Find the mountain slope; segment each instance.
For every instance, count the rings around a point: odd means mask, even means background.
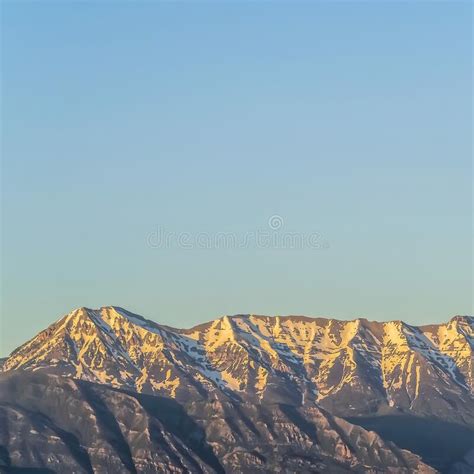
[[[290,473],[313,472],[342,473],[356,472],[365,473],[430,473],[435,471],[414,455],[382,440],[379,436],[328,414],[315,406],[298,407],[282,404],[259,405],[235,402],[223,397],[206,401],[196,401],[183,405],[169,398],[139,394],[50,374],[18,371],[0,376],[0,471],[16,468],[36,467],[59,473],[146,473],[167,472],[212,473],[231,472],[266,473],[281,472]]]
[[[84,308],[73,311],[12,353],[3,364],[3,372],[21,369],[32,371],[40,370],[144,393],[164,395],[180,401],[213,399],[220,393],[234,400],[252,400],[264,403],[285,403],[297,406],[315,402],[339,416],[349,416],[388,412],[397,410],[474,425],[474,388],[473,383],[474,317],[455,317],[447,324],[416,327],[400,322],[376,323],[362,319],[350,321],[300,317],[226,316],[188,330],[174,329],[154,323],[120,308],[106,307],[96,311]]]

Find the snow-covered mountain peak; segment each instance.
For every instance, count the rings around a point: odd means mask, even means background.
[[[189,329],[176,329],[153,322],[119,307],[108,306],[97,309],[79,308],[66,315],[12,353],[3,364],[3,372],[19,369],[35,371],[41,370],[149,393],[160,393],[177,398],[213,396],[249,397],[256,400],[265,399],[309,403],[318,402],[342,413],[396,407],[425,413],[442,408],[450,416],[473,416],[474,410],[458,408],[472,402],[474,382],[473,369],[474,330],[471,317],[456,317],[445,324],[416,327],[400,321],[375,322],[360,318],[350,321],[299,316],[227,315]]]

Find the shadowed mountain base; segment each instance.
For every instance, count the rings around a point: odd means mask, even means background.
[[[400,447],[417,454],[428,464],[445,473],[454,472],[455,469],[460,469],[459,463],[465,463],[464,458],[468,452],[474,448],[474,430],[458,424],[406,415],[386,415],[388,416],[356,417],[346,418],[349,422],[359,425],[368,430],[377,432],[383,439],[392,441]],[[464,472],[474,472],[474,466]]]

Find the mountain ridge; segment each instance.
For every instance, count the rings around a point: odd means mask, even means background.
[[[148,319],[121,306],[115,305],[106,305],[95,308],[84,306],[80,306],[63,315],[51,324],[58,322],[62,319],[78,311],[82,310],[87,312],[92,311],[99,312],[103,310],[111,309],[121,311],[132,316],[133,318],[137,318],[147,322],[179,331],[189,331],[198,327],[210,324],[215,321],[224,317],[232,318],[241,317],[274,318],[299,320],[306,320],[310,321],[314,320],[331,321],[346,322],[365,321],[369,323],[377,323],[381,324],[388,323],[402,323],[410,326],[422,328],[427,328],[444,324],[457,320],[467,320],[474,323],[474,315],[462,314],[456,314],[450,317],[446,320],[438,323],[421,324],[409,323],[402,319],[389,319],[385,321],[381,321],[367,318],[362,316],[351,318],[342,318],[330,316],[295,314],[281,314],[276,315],[249,313],[223,314],[212,319],[204,321],[188,327],[183,328],[162,323],[154,319]]]
[[[457,320],[467,320],[474,323],[474,315],[467,315],[456,314],[448,318],[448,320],[437,323],[423,324],[419,325],[405,322],[403,319],[391,319],[384,321],[369,319],[362,316],[349,319],[329,316],[312,316],[300,314],[268,315],[269,314],[246,313],[223,314],[214,318],[194,325],[189,327],[182,328],[159,322],[153,319],[148,319],[121,306],[113,305],[106,305],[98,308],[90,308],[86,306],[81,306],[74,309],[65,315],[61,316],[56,322],[76,311],[82,310],[89,311],[100,311],[104,309],[112,309],[122,311],[136,318],[175,330],[180,330],[189,331],[204,325],[211,324],[212,322],[225,317],[231,318],[244,317],[269,318],[291,319],[296,320],[319,320],[345,322],[365,321],[369,323],[402,323],[412,327],[427,328],[433,326],[437,326]]]

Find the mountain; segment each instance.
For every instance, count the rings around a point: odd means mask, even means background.
[[[360,319],[352,321],[302,317],[228,316],[185,330],[159,325],[120,308],[106,307],[99,310],[83,308],[73,311],[12,353],[4,363],[3,370],[42,370],[143,393],[164,395],[180,400],[205,398],[220,391],[236,400],[243,398],[259,401],[284,402],[298,405],[313,400],[337,415],[348,416],[385,412],[397,409],[422,415],[432,415],[474,425],[473,399],[474,389],[474,317],[456,317],[446,324],[416,327],[398,321],[381,323]]]
[[[351,321],[296,316],[274,317],[250,315],[226,316],[190,329],[177,329],[155,323],[118,307],[106,307],[96,310],[77,308],[13,352],[2,364],[0,400],[8,432],[0,432],[5,465],[47,466],[39,446],[47,445],[48,436],[59,437],[52,470],[56,470],[61,456],[75,465],[66,472],[83,472],[117,458],[112,472],[141,472],[260,472],[276,472],[285,459],[281,472],[377,472],[435,472],[434,468],[473,472],[468,461],[460,459],[474,446],[474,317],[457,316],[445,324],[416,327],[399,321],[372,322],[362,319]],[[406,445],[388,430],[386,421],[395,416],[398,424],[409,419],[408,431],[416,420],[426,420],[427,433],[449,431],[458,442],[443,457],[417,444],[421,437]],[[120,446],[127,447],[127,463]],[[37,421],[38,412],[47,418]],[[65,407],[73,407],[74,417]],[[177,415],[166,418],[174,409]],[[18,388],[27,385],[28,391]]]

